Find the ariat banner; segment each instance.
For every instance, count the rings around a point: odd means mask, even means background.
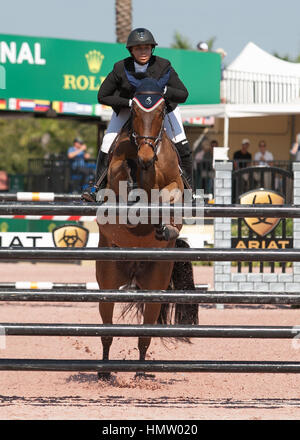
[[[276,227],[282,219],[278,218],[255,217],[257,218],[243,218],[250,231],[254,232],[255,235],[244,236],[241,232],[241,225],[239,228],[239,236],[231,239],[232,247],[240,249],[278,249],[293,248],[293,238],[286,237],[285,233],[281,237],[273,235],[267,237]],[[256,205],[260,204],[283,205],[284,203],[284,197],[276,192],[271,190],[263,189],[257,189],[248,192],[240,196],[240,203],[243,205]]]
[[[270,190],[262,189],[250,191],[244,194],[240,198],[240,204],[245,205],[265,204],[278,205],[284,205],[284,198],[279,194],[274,191]],[[281,220],[278,218],[268,218],[261,217],[257,218],[244,218],[244,220],[250,229],[258,235],[262,237],[266,235],[272,231],[276,227]]]
[[[54,229],[52,233],[53,233],[53,240],[56,247],[78,248],[86,246],[88,239],[89,231],[85,228],[81,226],[75,225],[69,225],[65,226],[62,226]]]

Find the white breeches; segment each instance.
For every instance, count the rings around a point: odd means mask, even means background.
[[[118,115],[114,112],[106,130],[101,147],[101,152],[108,153],[113,142],[115,138],[118,134],[125,123],[128,119],[130,115],[130,109],[125,108],[120,111]],[[167,134],[174,143],[183,141],[186,137],[181,117],[179,108],[177,106],[176,109],[166,115],[165,119],[164,124]]]

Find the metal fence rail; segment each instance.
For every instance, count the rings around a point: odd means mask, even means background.
[[[198,304],[208,303],[215,304],[271,304],[300,304],[300,293],[293,293],[245,292],[241,293],[235,292],[223,292],[207,291],[203,292],[191,291],[123,291],[116,290],[96,291],[73,291],[33,290],[0,290],[0,301],[11,301],[56,302],[115,302],[117,303],[130,302],[165,303]]]
[[[18,371],[96,371],[101,373],[106,372],[151,372],[170,373],[168,372],[209,373],[300,373],[300,362],[258,361],[254,362],[246,361],[143,361],[128,361],[124,360],[120,361],[105,361],[58,359],[0,359],[0,370],[5,371],[17,370]]]
[[[187,248],[176,249],[170,248],[159,249],[139,248],[27,248],[0,248],[0,261],[24,260],[23,259],[39,261],[65,260],[70,261],[77,260],[122,261],[263,261],[273,261],[277,262],[290,261],[300,261],[300,249],[291,249],[269,250],[258,249],[252,250],[220,248],[209,249],[205,248],[197,248],[193,249]]]
[[[184,217],[225,217],[229,218],[250,217],[281,218],[300,218],[300,205],[267,205],[262,204],[253,206],[254,205],[200,205],[191,207],[182,205],[169,206],[159,205],[146,205],[134,204],[120,205],[89,203],[83,203],[67,202],[63,203],[49,202],[9,202],[5,201],[0,203],[0,215],[35,215],[90,216],[94,216],[99,213],[105,213],[115,211],[118,216],[131,209],[138,210],[141,218],[150,217],[152,212],[156,215],[184,215]]]
[[[103,325],[85,324],[60,324],[4,323],[0,323],[0,328],[4,331],[6,335],[23,336],[74,336],[78,337],[82,336],[91,337],[107,336],[116,337],[160,337],[171,338],[175,337],[192,338],[263,338],[287,339],[294,338],[299,332],[298,328],[287,326],[283,327],[267,326],[200,326],[178,325],[150,325],[146,324],[140,325],[107,324]]]

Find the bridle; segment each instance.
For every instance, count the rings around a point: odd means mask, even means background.
[[[161,127],[158,136],[154,137],[155,136],[144,136],[140,135],[133,130],[133,128],[132,127],[130,136],[137,148],[138,153],[142,145],[147,144],[153,149],[154,154],[153,161],[157,161],[158,160],[157,155],[157,151],[162,138],[164,127],[164,119],[166,112],[166,106],[163,107],[162,113],[163,115]],[[163,99],[163,94],[159,92],[146,91],[142,91],[137,94],[150,95],[148,94],[155,95],[160,95]],[[138,141],[142,139],[142,142],[138,142]],[[131,113],[131,118],[133,117]]]

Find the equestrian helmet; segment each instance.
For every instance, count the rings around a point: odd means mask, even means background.
[[[126,48],[130,50],[131,47],[139,45],[144,45],[149,44],[153,46],[153,47],[157,45],[157,44],[151,32],[148,30],[144,28],[138,28],[133,30],[132,30],[129,35],[127,41]]]

